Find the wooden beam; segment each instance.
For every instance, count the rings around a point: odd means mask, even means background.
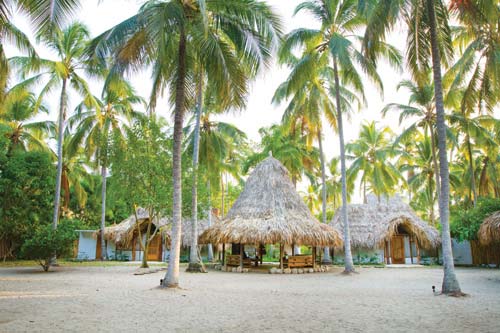
[[[419,265],[421,262],[420,252],[420,248],[418,242],[418,238],[415,243],[416,244],[417,256],[417,261]],[[438,258],[439,260],[439,255]]]
[[[411,264],[415,263],[413,261],[413,257],[412,242],[412,235],[410,235],[409,238],[410,255],[411,260]]]
[[[283,246],[280,242],[280,269],[283,269]]]
[[[225,243],[223,243],[222,246],[222,264],[224,267],[225,263]]]
[[[391,239],[389,239],[388,242],[388,264],[392,264],[392,252]]]
[[[244,249],[243,244],[240,243],[240,266],[243,270],[243,253]]]
[[[134,235],[132,243],[132,261],[135,261],[136,257],[136,250],[135,252],[136,246],[136,238]]]
[[[316,268],[316,247],[313,246],[312,249],[313,265],[313,269]]]
[[[296,255],[295,254],[295,246],[296,245],[292,244],[292,256]]]

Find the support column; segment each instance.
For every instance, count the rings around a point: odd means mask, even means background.
[[[243,254],[244,248],[243,244],[240,243],[240,266],[242,270],[243,268]]]
[[[392,260],[391,245],[391,241],[389,238],[388,245],[388,264],[392,264]]]
[[[222,246],[222,265],[225,266],[225,243],[223,243]]]
[[[316,268],[316,247],[313,246],[312,249],[313,265],[313,269]]]
[[[280,243],[280,269],[283,269],[283,244]]]
[[[292,244],[292,256],[296,255],[295,254],[295,246],[296,245]]]
[[[415,263],[413,261],[413,257],[412,242],[412,235],[410,235],[409,238],[410,255],[411,259],[411,264]]]
[[[420,248],[418,242],[418,238],[415,243],[416,244],[417,256],[417,261],[419,265],[421,262],[420,252]],[[439,259],[439,254],[438,256],[438,261]]]

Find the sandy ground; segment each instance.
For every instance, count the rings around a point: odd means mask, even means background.
[[[384,332],[392,331],[447,332],[500,332],[500,269],[456,269],[463,290],[471,295],[465,298],[434,296],[431,289],[434,284],[439,290],[443,271],[438,268],[363,268],[357,276],[343,276],[339,267],[332,272],[300,275],[239,274],[211,271],[207,274],[181,274],[181,290],[165,290],[156,288],[165,272],[143,275],[132,275],[136,268],[128,266],[111,267],[60,267],[49,273],[43,273],[37,268],[0,268],[0,332],[41,331],[51,332],[82,331],[86,332],[103,331],[140,332],[144,331],[215,332],[297,331]]]

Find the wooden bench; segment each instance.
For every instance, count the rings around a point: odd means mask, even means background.
[[[290,256],[289,255],[287,264],[288,268],[300,268],[313,267],[313,256],[311,255],[296,255],[294,256]]]
[[[227,255],[225,259],[227,261],[225,262],[226,266],[239,266],[240,264],[240,255]],[[251,266],[253,260],[250,258],[245,258],[247,259],[243,259],[243,266],[247,266],[245,267]]]

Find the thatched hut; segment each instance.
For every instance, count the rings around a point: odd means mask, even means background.
[[[479,228],[478,237],[482,245],[490,245],[494,243],[500,243],[500,210],[492,214],[485,219]]]
[[[439,232],[417,216],[410,206],[402,201],[400,197],[396,196],[390,199],[379,199],[369,196],[367,204],[351,204],[347,206],[350,231],[351,245],[354,249],[371,251],[371,255],[378,257],[378,261],[387,263],[402,264],[420,262],[420,248],[429,249],[435,249],[440,243]],[[341,219],[339,208],[331,221],[331,225],[342,234],[344,229]]]
[[[144,237],[149,219],[149,214],[146,209],[138,208],[136,213],[119,223],[105,228],[104,235],[105,240],[114,244],[115,252],[119,252],[123,255],[129,257],[132,261],[143,257],[142,251],[139,240],[139,228],[143,237]],[[162,261],[166,245],[170,243],[170,236],[168,232],[169,220],[165,217],[152,220],[152,233],[157,230],[155,237],[151,240],[148,252],[148,260],[153,260]],[[95,231],[95,237],[97,237],[96,257],[99,258],[101,253],[100,231]]]
[[[337,231],[327,225],[321,223],[314,218],[302,199],[296,191],[289,177],[287,170],[279,161],[272,157],[268,157],[256,167],[247,180],[244,190],[221,222],[209,228],[201,235],[200,240],[205,243],[220,244],[239,244],[241,250],[235,254],[233,245],[233,255],[239,255],[239,266],[243,265],[243,244],[259,245],[280,243],[280,250],[281,266],[283,266],[283,249],[285,245],[308,245],[313,247],[334,246],[339,246],[342,242]]]

